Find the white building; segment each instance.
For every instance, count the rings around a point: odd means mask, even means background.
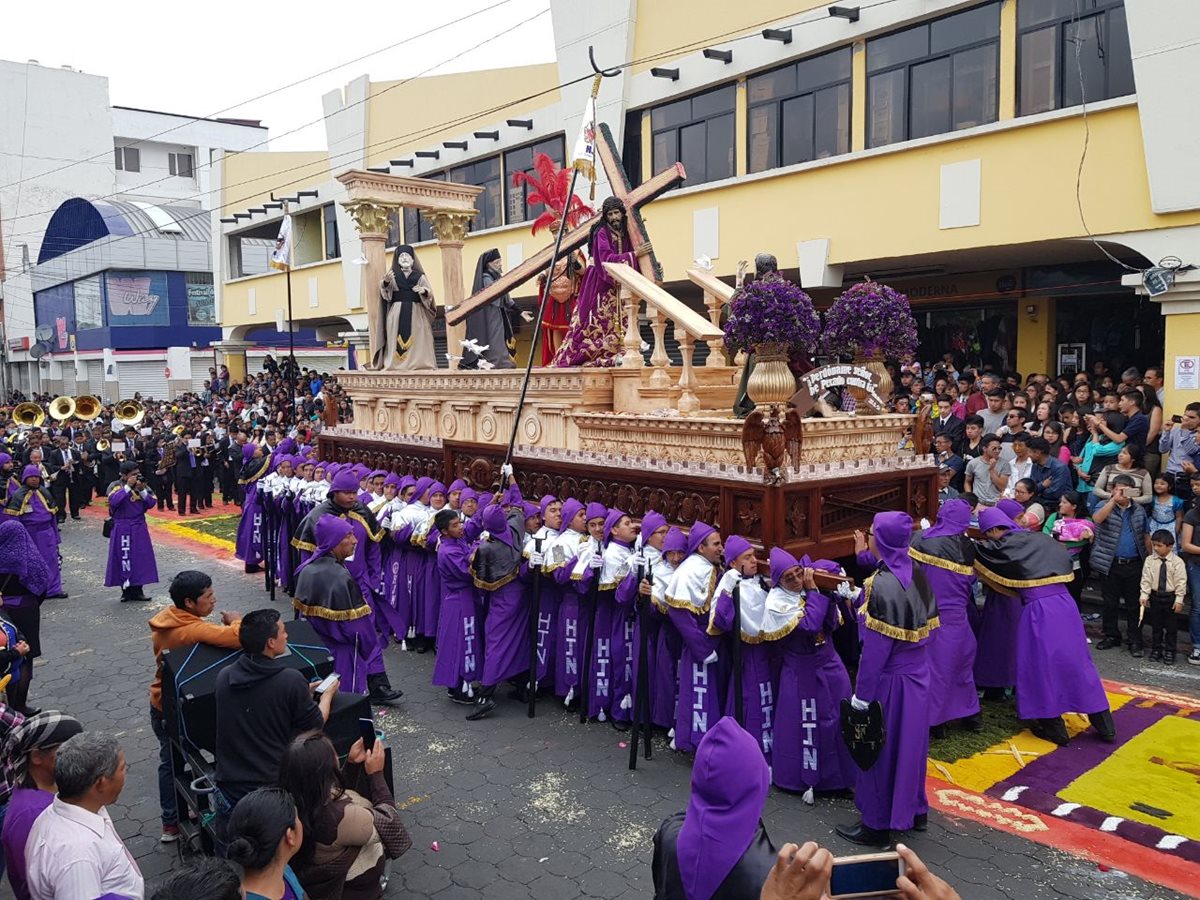
[[[112,106],[106,77],[76,71],[68,65],[55,69],[32,60],[25,63],[0,61],[0,305],[3,311],[4,386],[34,391],[72,380],[62,367],[81,364],[72,353],[55,352],[37,363],[27,353],[36,340],[31,269],[55,249],[42,246],[48,222],[59,207],[69,199],[135,201],[154,206],[206,209],[219,202],[219,193],[210,193],[210,163],[220,151],[266,150],[268,131],[256,121],[216,119]],[[152,358],[167,361],[166,347],[145,347]]]

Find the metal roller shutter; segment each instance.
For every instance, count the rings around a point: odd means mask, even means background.
[[[104,368],[102,360],[88,360],[86,364],[87,367],[88,393],[96,397],[101,398],[103,393],[104,381]]]
[[[165,361],[161,360],[144,361],[120,360],[117,363],[117,371],[120,387],[119,394],[121,398],[132,398],[136,392],[140,392],[145,399],[167,400],[167,385],[164,373]]]

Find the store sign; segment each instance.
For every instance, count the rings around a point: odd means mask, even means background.
[[[800,376],[801,396],[806,392],[810,399],[822,398],[832,390],[855,389],[865,392],[865,401],[876,410],[883,410],[887,405],[878,393],[878,379],[872,371],[863,366],[851,364],[834,364],[816,368]],[[795,406],[803,406],[794,399]]]
[[[188,325],[209,326],[215,325],[215,294],[213,284],[194,283],[190,281],[187,285],[188,315]]]
[[[123,272],[105,274],[105,285],[110,326],[149,325],[166,325],[170,323],[167,282],[165,274],[156,272]]]

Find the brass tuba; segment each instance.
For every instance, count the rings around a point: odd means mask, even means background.
[[[44,423],[46,416],[39,404],[31,402],[23,402],[12,410],[12,418],[20,427],[26,428],[39,427]]]
[[[50,404],[49,409],[49,413],[52,418],[59,422],[65,421],[75,416],[76,410],[76,406],[75,402],[71,397],[59,396],[54,399]]]
[[[140,402],[131,399],[119,401],[114,410],[114,421],[126,428],[139,426],[146,414],[145,407]]]
[[[102,453],[106,452],[111,448],[111,444],[109,440],[102,438],[96,441],[96,451]]]
[[[90,421],[96,418],[100,414],[102,407],[101,401],[97,398],[91,395],[83,395],[75,398],[75,416],[82,421]]]

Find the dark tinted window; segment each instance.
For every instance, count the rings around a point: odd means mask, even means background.
[[[1126,14],[1122,0],[1080,0],[1077,8],[1075,0],[1022,0],[1018,6],[1018,113],[1026,115],[1129,95],[1135,90]]]
[[[949,132],[998,120],[999,32],[1000,3],[991,2],[867,42],[868,95],[867,144],[872,147]]]
[[[844,153],[849,151],[851,48],[843,48],[820,56],[800,61],[748,79],[748,135],[749,171],[756,172]]]
[[[727,85],[682,100],[674,101],[651,110],[653,169],[656,174],[677,162],[683,162],[687,173],[686,184],[698,184],[730,177],[735,174],[735,124],[734,117],[735,89],[733,85]]]

